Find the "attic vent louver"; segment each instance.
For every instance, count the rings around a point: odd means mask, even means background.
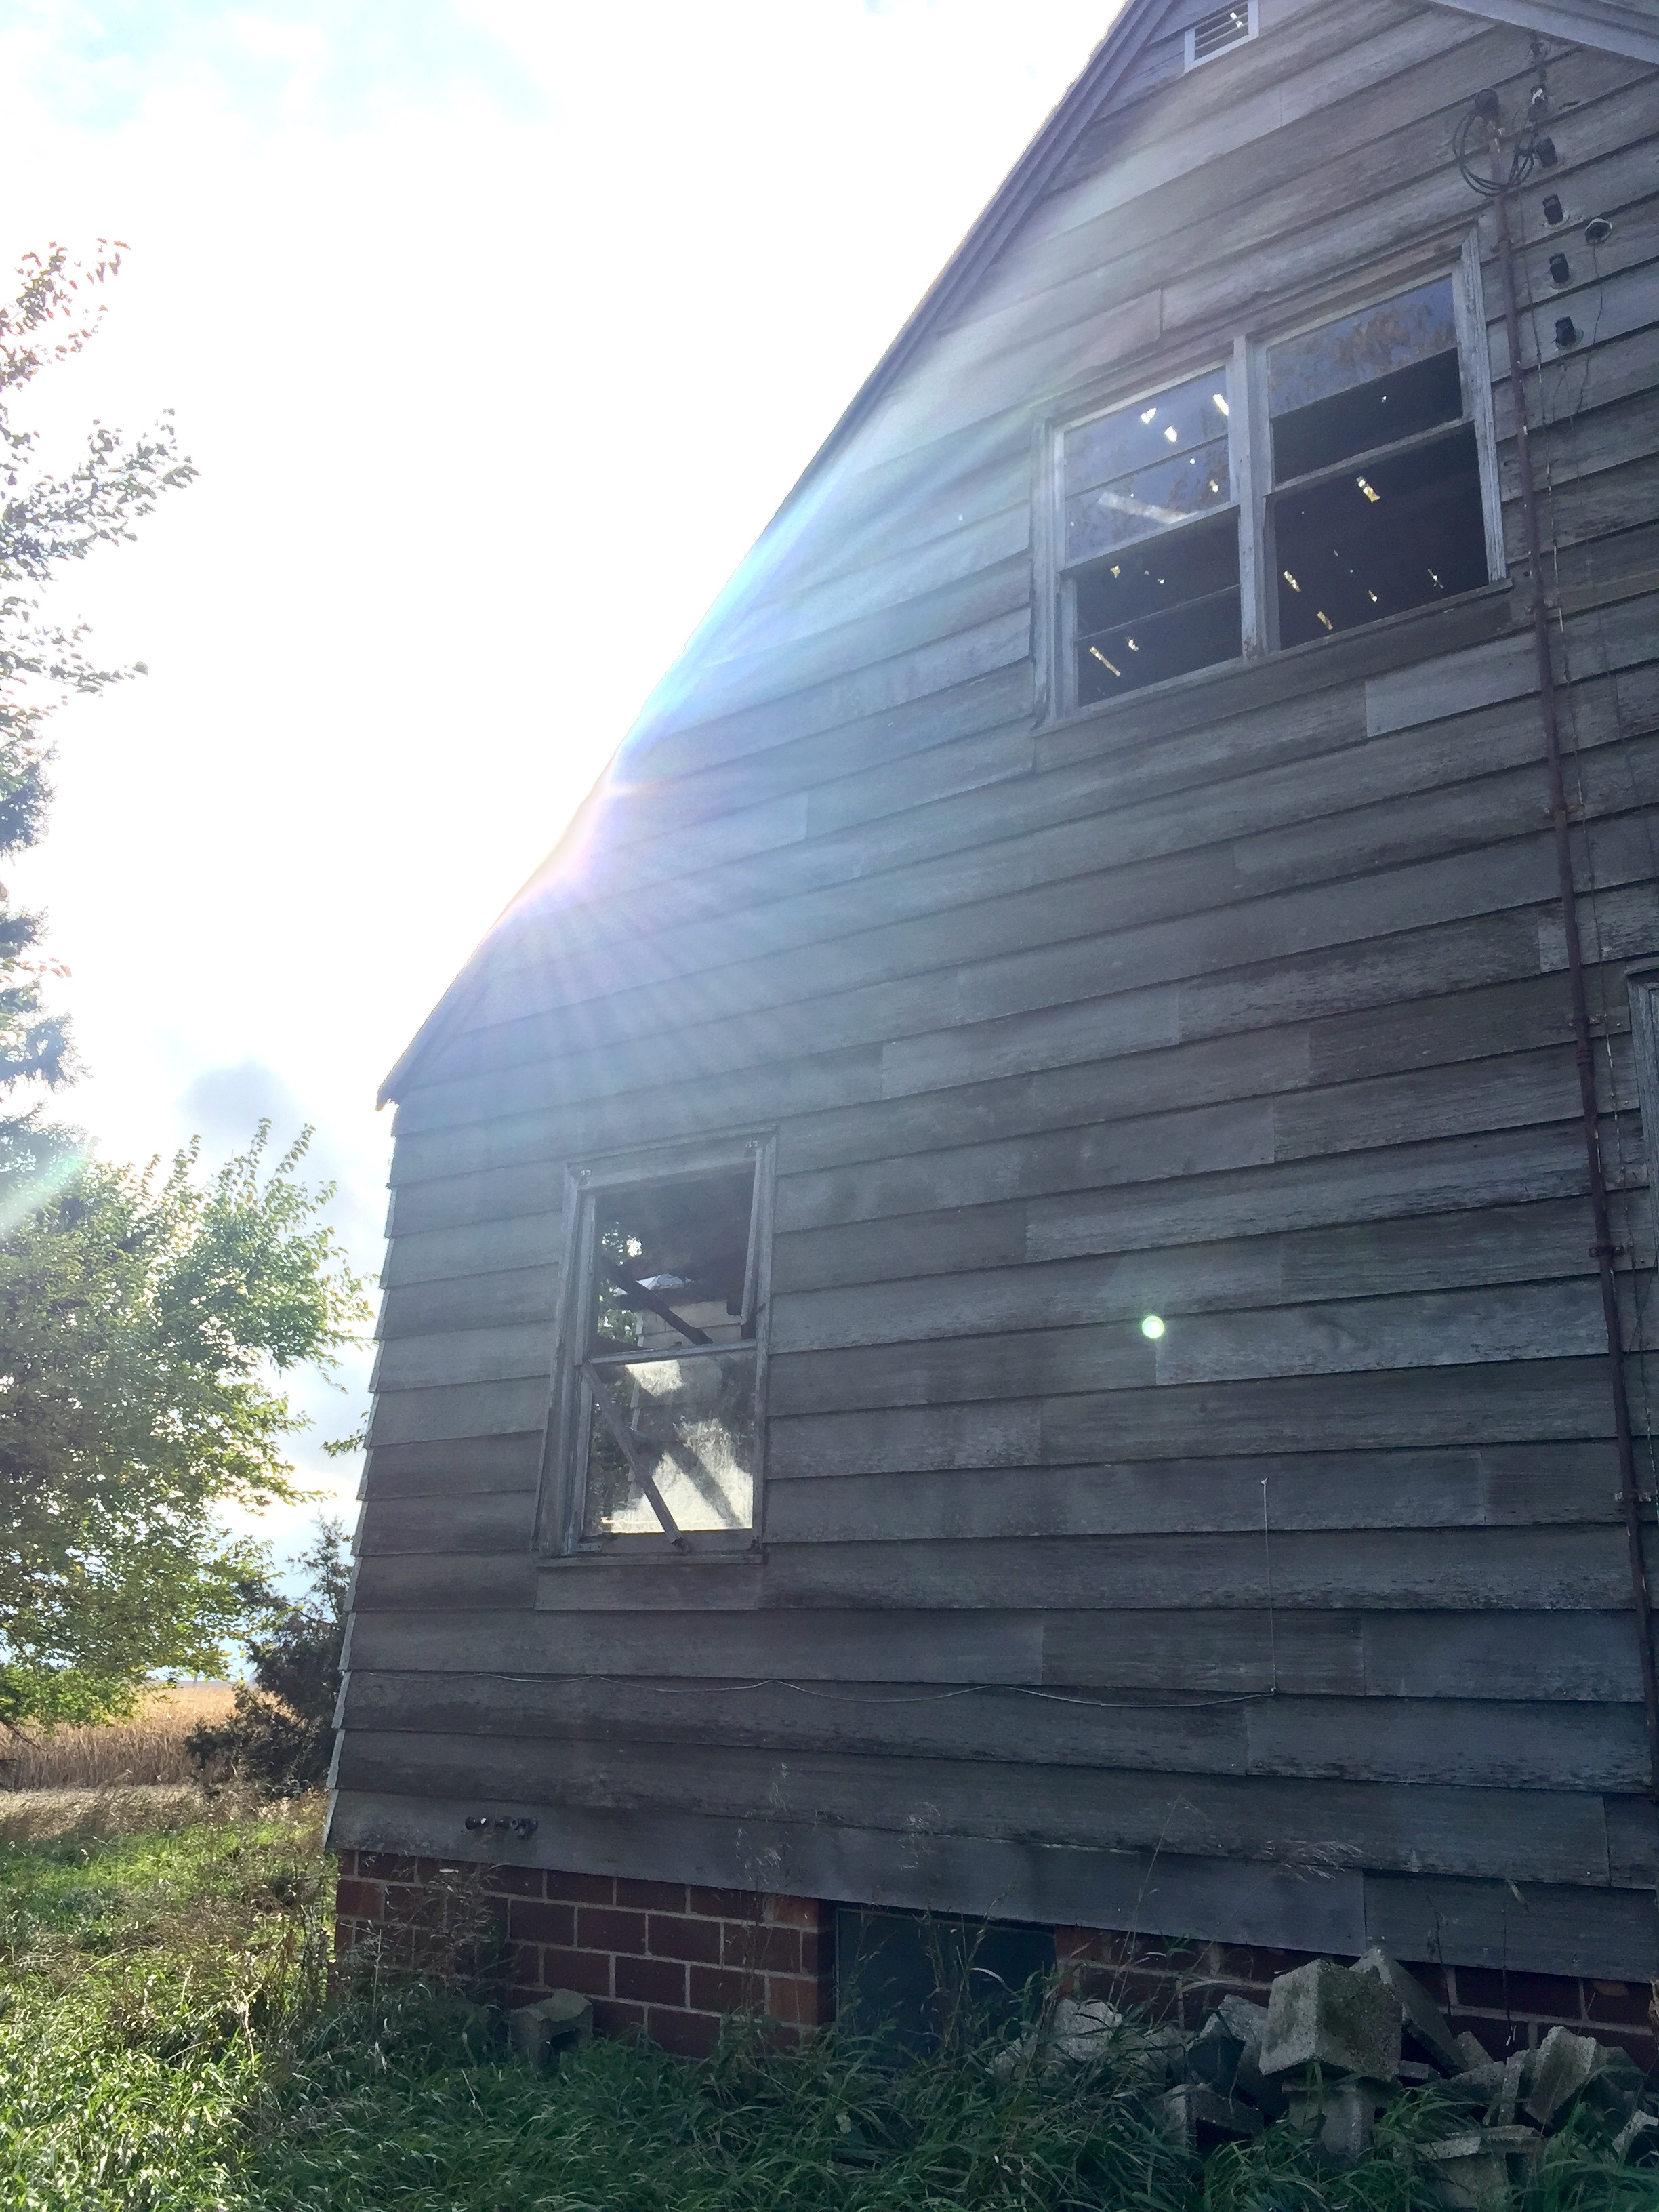
[[[1189,70],[1257,35],[1257,0],[1232,0],[1232,3],[1206,15],[1186,32],[1185,65]]]

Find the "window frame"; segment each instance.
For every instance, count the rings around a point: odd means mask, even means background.
[[[544,1562],[726,1559],[757,1553],[763,1540],[768,1351],[775,1172],[775,1132],[762,1132],[568,1163],[564,1180],[564,1211],[549,1410],[544,1437],[534,1548]],[[740,1343],[753,1351],[756,1455],[750,1523],[747,1528],[649,1532],[592,1536],[585,1534],[587,1443],[591,1418],[580,1372],[588,1355],[598,1200],[605,1194],[631,1186],[679,1180],[752,1164],[753,1174],[744,1306],[752,1316],[752,1335]],[[712,1356],[693,1347],[691,1357]]]
[[[1097,381],[1086,394],[1040,415],[1036,427],[1033,641],[1039,684],[1038,715],[1042,726],[1101,713],[1158,693],[1170,684],[1200,682],[1265,659],[1317,650],[1376,627],[1362,624],[1304,644],[1279,645],[1272,531],[1273,483],[1267,372],[1269,348],[1440,277],[1450,278],[1465,413],[1475,435],[1487,574],[1482,591],[1507,578],[1492,375],[1477,232],[1470,228],[1455,242],[1443,238],[1412,254],[1367,270],[1226,332],[1212,332],[1128,374]],[[1231,503],[1238,520],[1241,656],[1165,678],[1115,698],[1079,704],[1075,650],[1075,577],[1087,563],[1067,564],[1065,556],[1065,453],[1067,436],[1089,423],[1150,399],[1210,370],[1227,374]],[[1413,619],[1473,596],[1466,591],[1381,618],[1384,622]],[[1446,434],[1455,425],[1444,422],[1421,434],[1423,443]],[[1145,543],[1166,542],[1188,522]]]

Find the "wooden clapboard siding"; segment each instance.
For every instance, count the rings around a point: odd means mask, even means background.
[[[1629,1978],[1659,1969],[1650,1897],[1656,1852],[1553,856],[1495,231],[1449,159],[1452,130],[1478,89],[1524,97],[1533,64],[1524,33],[1425,0],[1262,0],[1261,39],[1187,76],[1180,0],[1000,250],[812,478],[623,754],[574,876],[523,901],[403,1077],[334,1831],[337,1841],[749,1886],[761,1850],[773,1885],[829,1897],[1354,1953],[1377,1940],[1413,1956]],[[1108,368],[1150,390],[1361,267],[1458,242],[1478,226],[1510,577],[1462,601],[1047,722],[1033,652],[1032,421]],[[1633,1413],[1644,1432],[1659,1301],[1624,967],[1659,955],[1659,173],[1653,73],[1585,43],[1553,61],[1559,164],[1516,200],[1522,358],[1550,557],[1547,574]],[[777,1136],[765,1553],[736,1559],[546,1560],[534,1551],[568,1164],[761,1128]],[[534,1840],[472,1844],[462,1821],[480,1809],[533,1817]]]

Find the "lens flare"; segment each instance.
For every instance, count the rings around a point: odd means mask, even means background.
[[[1144,1336],[1153,1340],[1162,1338],[1165,1333],[1165,1324],[1162,1317],[1155,1314],[1150,1314],[1142,1318],[1139,1327]]]

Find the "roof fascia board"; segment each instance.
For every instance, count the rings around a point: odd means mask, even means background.
[[[1659,25],[1643,11],[1613,3],[1613,0],[1438,0],[1438,4],[1581,46],[1589,46],[1659,67]]]

